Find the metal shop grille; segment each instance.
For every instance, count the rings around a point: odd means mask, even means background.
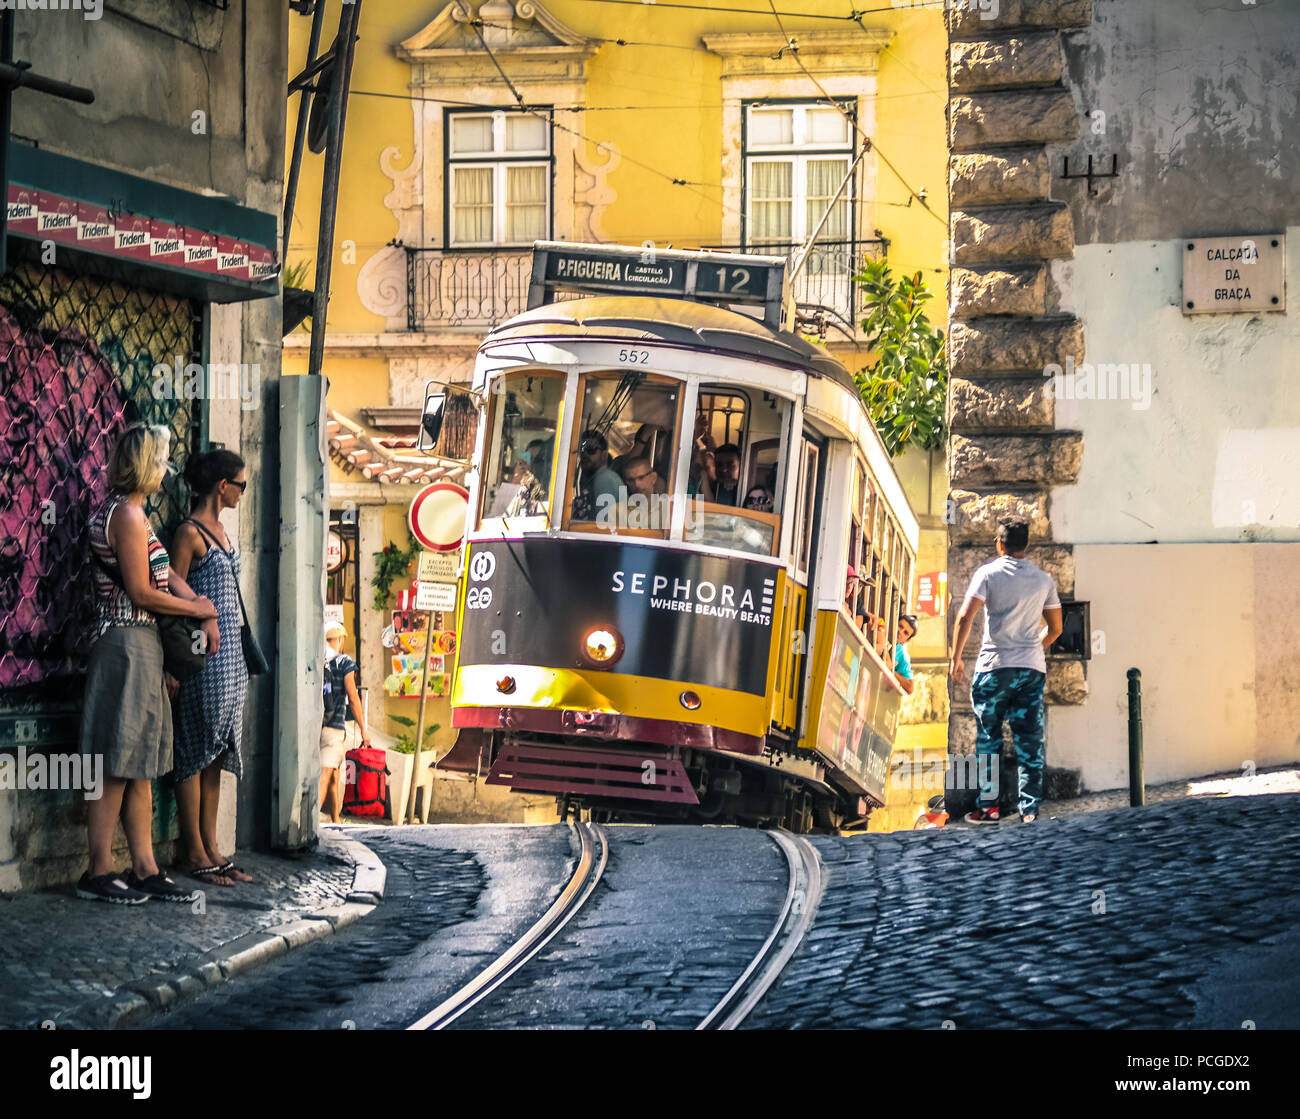
[[[202,311],[191,301],[111,280],[21,261],[0,277],[0,744],[67,739],[66,715],[75,715],[93,615],[85,532],[88,516],[107,493],[106,466],[113,443],[125,424],[137,420],[166,426],[172,433],[171,463],[176,469],[147,508],[164,543],[189,506],[181,472],[197,441],[201,400],[175,399],[175,393],[156,390],[155,366],[200,361]]]

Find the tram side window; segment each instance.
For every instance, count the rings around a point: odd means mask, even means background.
[[[575,462],[571,472],[570,521],[592,523],[611,532],[628,529],[665,533],[669,530],[680,391],[677,383],[647,383],[629,374],[589,375],[584,389]]]
[[[549,517],[556,434],[564,387],[564,376],[551,373],[513,374],[494,388],[484,474],[482,518]]]
[[[688,501],[684,538],[687,542],[763,555],[773,555],[780,538],[780,497],[777,482],[788,424],[789,402],[770,394],[724,386],[701,386],[694,420],[691,465],[686,490]]]

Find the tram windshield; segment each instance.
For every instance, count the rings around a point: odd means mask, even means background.
[[[483,519],[549,517],[555,456],[555,446],[565,382],[563,374],[546,372],[516,375],[498,382],[492,407],[484,475]]]

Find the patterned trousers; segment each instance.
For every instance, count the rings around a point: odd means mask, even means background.
[[[1018,766],[1018,809],[1022,815],[1036,812],[1042,796],[1045,755],[1043,693],[1046,674],[1028,668],[1005,668],[974,674],[971,696],[977,723],[976,749],[981,777],[980,807],[991,808],[997,804],[998,767],[995,759],[1002,752],[1004,719],[1011,727]]]

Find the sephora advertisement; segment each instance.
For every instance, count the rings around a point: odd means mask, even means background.
[[[603,671],[685,682],[761,695],[765,694],[779,567],[774,564],[622,542],[541,538],[471,543],[469,547],[460,664],[525,664]],[[610,632],[619,642],[620,653],[612,665],[595,665],[582,657],[587,635],[596,630]]]

